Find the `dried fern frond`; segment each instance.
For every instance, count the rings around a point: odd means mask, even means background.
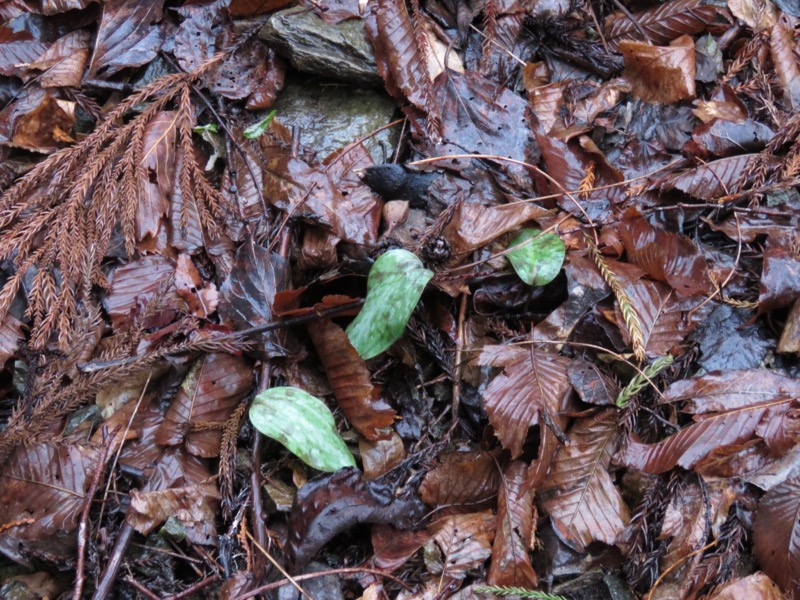
[[[223,216],[224,199],[206,179],[194,156],[191,130],[195,123],[195,111],[191,99],[191,87],[203,70],[194,73],[166,75],[131,95],[110,112],[92,134],[73,146],[56,152],[41,162],[0,197],[0,260],[12,260],[15,271],[0,292],[0,319],[5,315],[26,277],[31,277],[27,313],[32,322],[31,347],[43,349],[56,332],[59,348],[66,349],[81,305],[86,303],[93,285],[108,287],[100,266],[115,229],[119,224],[130,256],[136,249],[136,215],[140,203],[141,181],[145,179],[142,158],[147,126],[160,113],[171,106],[176,112],[177,137],[184,155],[178,184],[184,203],[194,202],[204,231],[213,236]],[[144,105],[144,109],[126,123],[123,118],[135,108]]]
[[[643,332],[640,319],[629,297],[622,287],[615,273],[611,270],[592,240],[586,237],[586,241],[591,251],[593,259],[606,283],[611,289],[618,303],[631,338],[634,354],[638,361],[646,360],[646,355]]]

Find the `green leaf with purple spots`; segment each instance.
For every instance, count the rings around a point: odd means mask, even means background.
[[[383,254],[374,263],[369,273],[365,303],[359,314],[347,329],[350,342],[362,358],[370,359],[387,350],[403,333],[410,316],[418,302],[426,285],[433,275],[412,252],[401,249],[394,249]]]

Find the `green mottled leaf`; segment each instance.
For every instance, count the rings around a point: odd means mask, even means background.
[[[410,316],[417,304],[426,285],[433,275],[413,253],[402,249],[394,249],[383,254],[376,260],[369,273],[365,303],[360,313],[347,329],[350,342],[362,358],[369,359],[388,349],[395,341],[401,337]]]
[[[278,110],[272,110],[267,116],[266,118],[246,128],[243,133],[243,137],[250,139],[256,139],[263,135],[267,130],[273,118],[274,118]]]
[[[542,286],[552,281],[558,274],[562,266],[565,255],[565,245],[557,234],[549,233],[544,233],[536,229],[524,229],[509,243],[509,248],[518,247],[508,252],[508,257],[516,272],[523,281],[529,285]]]
[[[276,387],[265,391],[256,396],[249,411],[250,422],[263,434],[278,441],[304,462],[318,470],[332,472],[347,466],[355,466],[354,458],[337,432],[333,416],[324,402],[300,389],[292,387]]]

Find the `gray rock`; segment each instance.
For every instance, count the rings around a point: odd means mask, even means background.
[[[392,121],[397,109],[395,102],[384,92],[372,89],[363,89],[344,84],[312,82],[305,78],[293,77],[288,79],[273,108],[277,110],[277,118],[286,126],[298,126],[300,130],[300,141],[302,145],[316,152],[321,160],[332,152],[368,134]],[[401,128],[393,127],[377,134],[364,142],[374,161],[384,162],[384,145],[390,158]]]
[[[294,7],[274,13],[260,32],[260,37],[270,43],[281,54],[288,58],[296,69],[301,71],[365,85],[382,85],[382,80],[377,71],[373,49],[366,37],[363,22],[359,20],[349,20],[334,24],[326,23],[313,13],[302,7]]]

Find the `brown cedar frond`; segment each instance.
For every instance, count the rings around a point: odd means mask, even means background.
[[[643,332],[640,319],[629,297],[622,287],[616,275],[610,268],[591,239],[586,236],[586,242],[590,249],[594,261],[600,271],[603,278],[611,289],[619,305],[631,339],[635,357],[640,361],[645,361],[646,355]]]
[[[33,319],[32,348],[44,348],[55,331],[60,349],[67,348],[74,322],[93,285],[108,286],[100,266],[118,222],[125,239],[126,250],[131,257],[136,251],[136,217],[141,195],[141,181],[146,180],[142,158],[147,126],[155,116],[172,104],[177,107],[183,157],[179,184],[184,201],[181,222],[186,225],[189,201],[194,202],[204,230],[210,235],[215,233],[224,213],[225,200],[208,181],[193,152],[192,133],[195,117],[190,88],[201,71],[191,74],[181,73],[160,78],[127,98],[108,113],[92,134],[73,146],[59,151],[47,157],[0,197],[0,260],[12,259],[17,270],[0,292],[0,319],[6,313],[19,289],[21,281],[28,271],[35,268],[27,313]],[[145,105],[145,109],[126,123],[122,120],[133,108]]]
[[[423,92],[425,97],[426,119],[426,127],[428,136],[436,143],[440,142],[442,133],[441,126],[441,120],[438,113],[438,103],[433,92],[433,85],[428,75],[422,80]],[[430,73],[428,58],[429,43],[427,35],[427,30],[422,20],[419,0],[411,0],[411,21],[420,58],[426,74]]]
[[[497,4],[497,0],[486,0],[483,9],[483,26],[484,36],[482,42],[482,61],[485,66],[485,71],[489,69],[492,46],[497,37],[497,15],[498,9]],[[486,76],[488,73],[484,73]]]
[[[222,502],[223,516],[225,520],[230,519],[234,502],[234,478],[236,470],[236,454],[237,440],[243,417],[248,406],[248,402],[242,402],[233,412],[224,426],[220,447],[219,478],[220,490],[223,498]]]
[[[594,186],[596,178],[596,161],[590,160],[588,165],[586,174],[581,181],[578,189],[580,199],[587,199]]]

